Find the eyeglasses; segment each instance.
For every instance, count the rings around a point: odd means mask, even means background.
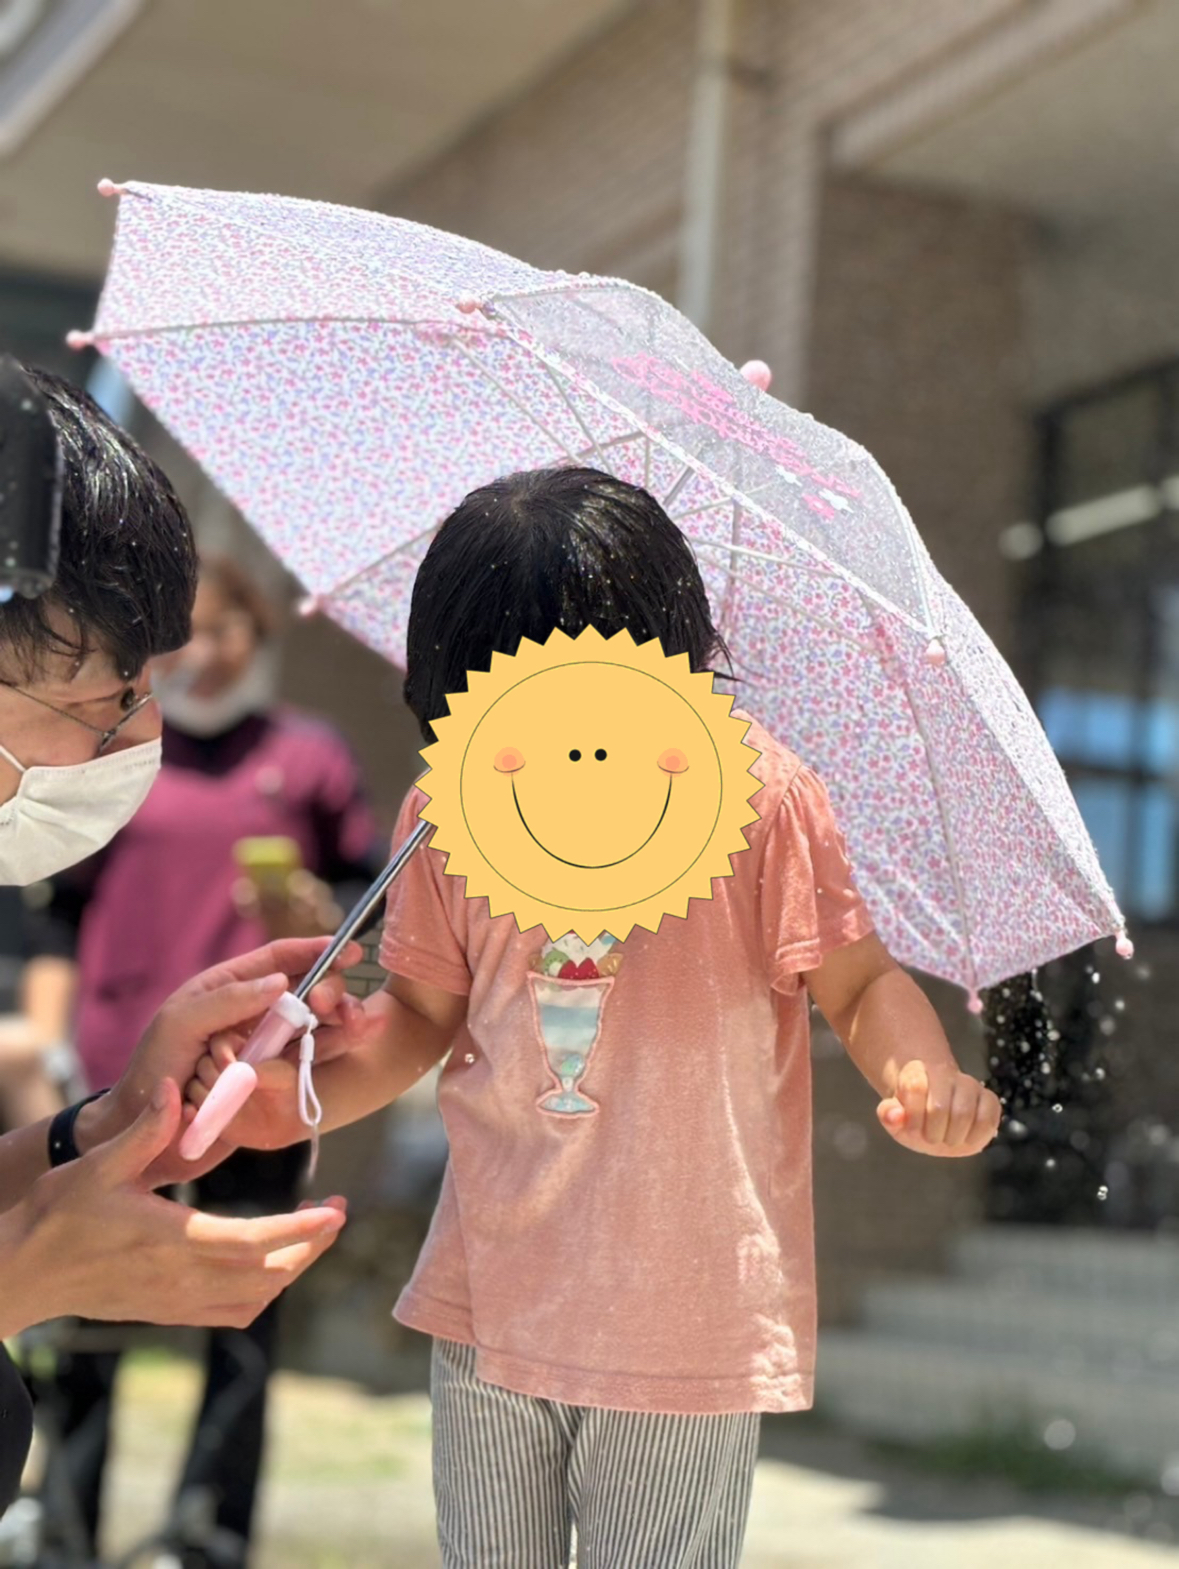
[[[153,694],[148,692],[133,702],[114,726],[105,730],[68,711],[46,701],[10,682],[0,680],[0,685],[38,704],[42,707],[85,728],[99,737],[95,756],[103,756],[124,727],[140,713],[144,707],[153,701]],[[129,687],[123,696],[123,701],[133,693]]]

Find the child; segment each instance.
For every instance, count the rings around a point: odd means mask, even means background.
[[[684,920],[666,916],[657,934],[636,927],[621,945],[586,1086],[600,1108],[594,1116],[562,1116],[537,1106],[550,1084],[526,978],[542,932],[520,935],[510,914],[493,919],[429,847],[414,858],[390,894],[382,953],[389,986],[372,1003],[374,1038],[316,1074],[328,1129],[387,1105],[448,1053],[438,1094],[451,1154],[438,1207],[416,1271],[395,1309],[400,1321],[433,1336],[434,1470],[443,1558],[449,1569],[542,1569],[567,1563],[575,1522],[582,1569],[726,1569],[739,1563],[762,1411],[798,1411],[811,1405],[816,1325],[810,1154],[809,999],[815,1000],[878,1095],[882,1126],[906,1148],[940,1156],[975,1154],[996,1134],[998,1100],[958,1067],[931,1007],[874,936],[822,783],[755,722],[745,740],[761,752],[747,849]],[[418,573],[411,607],[405,694],[426,739],[471,670],[488,670],[492,653],[594,624],[606,637],[623,628],[706,671],[725,652],[689,545],[650,494],[590,469],[563,468],[510,476],[469,495],[440,529]],[[283,1061],[263,1069],[261,1086],[230,1130],[238,1142],[269,1148],[305,1137],[295,1106],[294,1067]],[[188,1092],[197,1105],[233,1054],[223,1042],[201,1064]],[[414,788],[402,808],[394,842],[410,833],[425,798]]]

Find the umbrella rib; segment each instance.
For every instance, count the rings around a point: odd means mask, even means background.
[[[118,341],[187,333],[211,329],[262,326],[306,326],[308,322],[360,325],[404,326],[420,330],[438,331],[451,343],[457,343],[457,338],[453,324],[422,319],[371,315],[348,316],[323,314],[311,318],[300,316],[250,317],[162,324],[138,328],[97,329],[91,334],[96,343]],[[477,333],[482,337],[489,334]]]
[[[647,439],[681,459],[686,469],[709,473],[713,483],[718,484],[748,510],[764,519],[769,516],[751,496],[747,506],[745,494],[714,471],[706,471],[702,460],[692,463],[687,452],[646,420],[639,419],[640,429]],[[884,475],[897,509],[906,521],[911,548],[909,553],[914,565],[921,611],[924,617],[924,625],[920,629],[933,636],[933,624],[925,577],[924,565],[920,555],[920,542],[911,519]],[[557,359],[556,355],[539,341],[530,329],[512,321],[511,326],[524,337],[516,340],[546,364]],[[883,608],[892,608],[906,623],[915,627],[921,626],[918,618],[905,612],[898,606],[889,606],[864,583],[849,573],[841,574],[852,587],[876,601]],[[582,297],[566,296],[570,304],[618,332],[618,324],[607,313],[588,304]],[[623,411],[633,420],[635,413],[590,380],[591,393],[607,406]],[[545,285],[532,292],[537,295],[560,291],[560,285]],[[665,508],[685,477],[681,474],[663,504]],[[638,292],[646,294],[666,305],[661,297],[639,287]],[[494,297],[497,304],[509,298],[506,294]],[[800,543],[805,549],[810,543],[800,536]],[[876,469],[883,475],[883,470],[872,460]],[[587,377],[573,377],[585,383]],[[519,293],[511,298],[526,297]],[[918,548],[912,548],[915,540]]]
[[[541,361],[546,373],[556,388],[563,401],[581,428],[589,444],[599,461],[603,472],[609,469],[604,453],[592,431],[571,400],[565,386],[553,367],[545,361]]]
[[[585,376],[572,371],[556,352],[539,343],[526,329],[508,329],[514,341],[543,363],[554,363],[571,381],[580,383],[590,396],[621,417],[636,422],[640,432],[647,435],[658,448],[678,460],[690,472],[698,474],[711,485],[724,491],[753,515],[776,527],[783,527],[782,519],[769,513],[755,499],[751,499],[716,471],[706,467],[701,459],[693,460],[685,449],[671,437],[653,427],[604,389]],[[928,615],[924,623],[915,615],[882,596],[848,569],[839,569],[835,575],[906,625],[931,636]],[[823,559],[821,550],[804,536],[788,529],[797,548],[819,560]]]
[[[666,512],[670,512],[670,508],[675,498],[688,480],[697,471],[690,465],[684,465],[670,489],[663,498],[661,504]],[[692,512],[683,516],[692,516]],[[724,503],[717,503],[713,505],[721,505]]]
[[[675,521],[680,524],[686,519],[703,515],[709,512],[722,510],[730,506],[735,498],[730,497],[697,506],[676,515]],[[739,492],[742,498],[756,499],[758,494],[771,487],[772,482]],[[665,501],[662,504],[667,511],[669,503]],[[684,477],[691,472],[689,469]]]
[[[555,283],[548,283],[532,288],[497,292],[490,297],[488,303],[493,305],[508,304],[555,295],[571,300],[573,287],[584,289],[594,288],[615,291],[620,290],[645,297],[664,307],[668,307],[668,301],[655,291],[625,279],[607,277],[603,275],[565,274]],[[577,299],[573,303],[584,304],[583,300]]]
[[[878,655],[879,649],[870,641],[861,639],[849,633],[832,620],[806,607],[800,606],[736,573],[730,572],[728,576],[730,581],[748,589],[752,592],[779,605],[791,615],[815,624],[845,644],[867,654]]]
[[[324,597],[329,597],[346,590],[353,585],[400,555],[405,554],[436,532],[437,525],[432,525],[366,564],[324,592]]]
[[[927,624],[932,631],[937,632],[929,596],[925,568],[926,550],[909,512],[882,466],[866,454],[880,475],[908,537],[910,546],[910,556],[915,568],[918,593]]]
[[[942,777],[929,736],[900,658],[892,651],[891,644],[885,643],[889,653],[882,659],[879,644],[873,650],[883,669],[890,672],[903,693],[915,727],[923,747],[932,782],[952,879],[959,906],[972,989],[977,991],[979,986],[978,969],[973,943],[973,931],[955,839],[946,808]],[[870,610],[869,615],[879,633],[884,630]]]
[[[560,448],[571,461],[576,461],[578,456],[563,439],[545,425],[526,404],[511,391],[500,379],[460,342],[455,340],[453,345],[476,369],[487,380],[551,441]]]
[[[613,437],[597,442],[590,438],[594,448],[604,454],[614,448],[624,446],[638,438],[643,438],[645,433],[639,427]]]
[[[845,583],[846,579],[839,573],[826,569],[789,562],[781,555],[776,555],[740,545],[733,541],[705,540],[693,534],[684,535],[695,546],[716,550],[764,562],[774,566],[788,565],[792,574],[832,580]],[[730,504],[739,509],[744,504],[734,501]]]
[[[721,624],[727,624],[729,605],[734,596],[734,590],[736,586],[736,559],[743,549],[737,544],[740,530],[741,508],[734,499],[731,509],[731,534],[729,545],[728,575],[721,615]]]

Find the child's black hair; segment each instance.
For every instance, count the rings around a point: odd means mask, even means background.
[[[428,742],[435,740],[430,721],[447,713],[446,693],[466,691],[466,672],[489,670],[493,652],[515,654],[522,637],[543,643],[557,627],[573,637],[591,625],[607,638],[626,628],[638,643],[658,638],[666,655],[687,654],[693,671],[710,671],[719,656],[729,665],[731,656],[715,626],[700,573],[687,540],[651,494],[592,468],[558,467],[508,475],[470,493],[441,526],[420,566],[413,592],[408,631],[405,699]]]

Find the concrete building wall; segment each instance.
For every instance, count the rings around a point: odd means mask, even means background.
[[[1172,226],[1158,229],[1150,219],[1133,226],[1108,226],[1095,233],[1042,231],[1030,255],[1025,282],[1025,308],[1027,327],[1028,396],[1037,407],[1144,366],[1179,356],[1179,277]]]
[[[389,211],[464,232],[543,266],[617,273],[674,293],[698,17],[694,0],[651,0],[539,86],[408,179],[380,194]],[[804,384],[825,133],[836,116],[1026,4],[1026,0],[899,0],[886,6],[871,0],[738,0],[732,57],[717,311],[710,335],[735,361],[757,354],[773,362],[781,396],[796,399]]]

